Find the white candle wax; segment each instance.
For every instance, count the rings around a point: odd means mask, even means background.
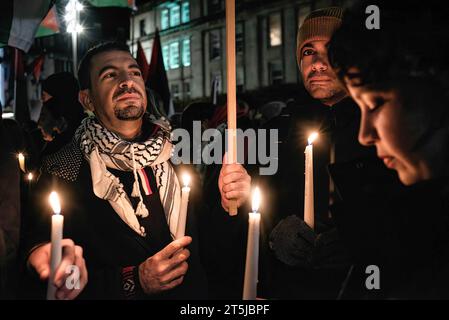
[[[314,229],[314,187],[313,164],[313,142],[316,138],[318,134],[314,133],[308,139],[309,144],[305,150],[305,178],[304,201],[304,221],[310,228]]]
[[[52,192],[50,195],[50,202],[53,209],[54,213],[52,217],[51,234],[51,244],[50,267],[50,275],[48,283],[47,294],[47,300],[55,300],[55,293],[57,289],[55,285],[52,282],[54,276],[57,268],[60,265],[62,257],[62,247],[63,229],[63,225],[64,217],[60,214],[61,210],[59,199],[56,192]]]
[[[260,193],[257,187],[253,195],[253,212],[249,212],[249,218],[247,246],[246,260],[245,271],[243,295],[243,300],[255,300],[257,296],[258,269],[259,255],[259,246],[260,224],[261,215],[257,211],[259,206],[260,200]]]
[[[175,238],[177,239],[184,236],[185,234],[186,222],[187,216],[188,202],[189,198],[190,188],[188,185],[190,181],[190,176],[189,176],[185,174],[183,177],[184,187],[182,188],[181,199],[180,213],[179,216],[178,221]]]

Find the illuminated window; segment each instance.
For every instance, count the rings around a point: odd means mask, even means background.
[[[164,64],[166,70],[170,69],[169,60],[169,47],[168,45],[164,45],[162,48],[162,52],[163,56]]]
[[[281,14],[279,13],[274,13],[269,16],[269,43],[271,47],[276,46],[278,46],[282,44],[282,31]]]
[[[190,39],[184,39],[182,42],[182,62],[183,66],[190,66],[191,64],[191,58],[190,43]]]
[[[176,40],[176,42],[172,42],[170,45],[169,53],[170,59],[169,58],[170,64],[170,69],[175,69],[180,67],[179,50],[179,44]]]
[[[190,6],[188,1],[186,1],[182,3],[181,9],[182,15],[181,19],[182,23],[185,23],[190,21]]]
[[[168,28],[169,28],[169,10],[167,9],[163,9],[161,12],[161,29],[164,30]]]
[[[180,24],[180,6],[178,5],[176,5],[170,8],[170,27],[176,26]]]

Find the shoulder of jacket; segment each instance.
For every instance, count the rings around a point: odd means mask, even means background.
[[[56,176],[64,180],[70,181],[72,182],[77,180],[80,170],[83,159],[83,156],[79,147],[75,140],[73,140],[57,152],[48,156],[43,159],[42,168],[42,172],[48,173],[48,174]]]

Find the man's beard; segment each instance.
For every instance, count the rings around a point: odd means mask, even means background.
[[[145,110],[143,106],[141,105],[129,105],[122,108],[118,108],[117,105],[114,109],[114,113],[117,119],[125,121],[132,121],[140,119],[144,114]]]
[[[336,95],[338,93],[336,89],[334,88],[325,88],[322,87],[318,88],[308,88],[308,90],[310,94],[314,99],[319,99],[317,100],[324,99],[329,99]]]

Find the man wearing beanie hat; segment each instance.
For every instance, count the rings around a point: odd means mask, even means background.
[[[297,61],[304,86],[309,96],[301,101],[289,102],[281,115],[270,123],[268,127],[279,129],[279,170],[275,175],[261,178],[261,186],[266,188],[265,194],[269,195],[265,225],[269,234],[268,263],[262,267],[260,286],[265,291],[263,295],[271,298],[296,299],[336,299],[349,267],[346,250],[340,242],[330,209],[335,197],[327,169],[328,164],[335,162],[343,162],[374,155],[373,149],[364,148],[356,141],[359,124],[359,111],[357,105],[349,98],[345,89],[339,82],[328,61],[327,52],[327,45],[332,35],[342,22],[343,9],[335,7],[315,10],[307,16],[298,30],[297,39]],[[307,144],[308,135],[315,130],[320,134],[314,144],[314,211],[315,221],[313,229],[303,221],[304,197],[304,149]]]
[[[298,64],[305,88],[313,98],[320,100],[325,105],[331,106],[337,103],[347,96],[346,90],[338,80],[328,61],[327,54],[327,44],[335,30],[341,25],[342,9],[337,7],[330,7],[332,8],[321,9],[313,12],[308,16],[298,30],[297,39],[297,50],[296,54]]]

